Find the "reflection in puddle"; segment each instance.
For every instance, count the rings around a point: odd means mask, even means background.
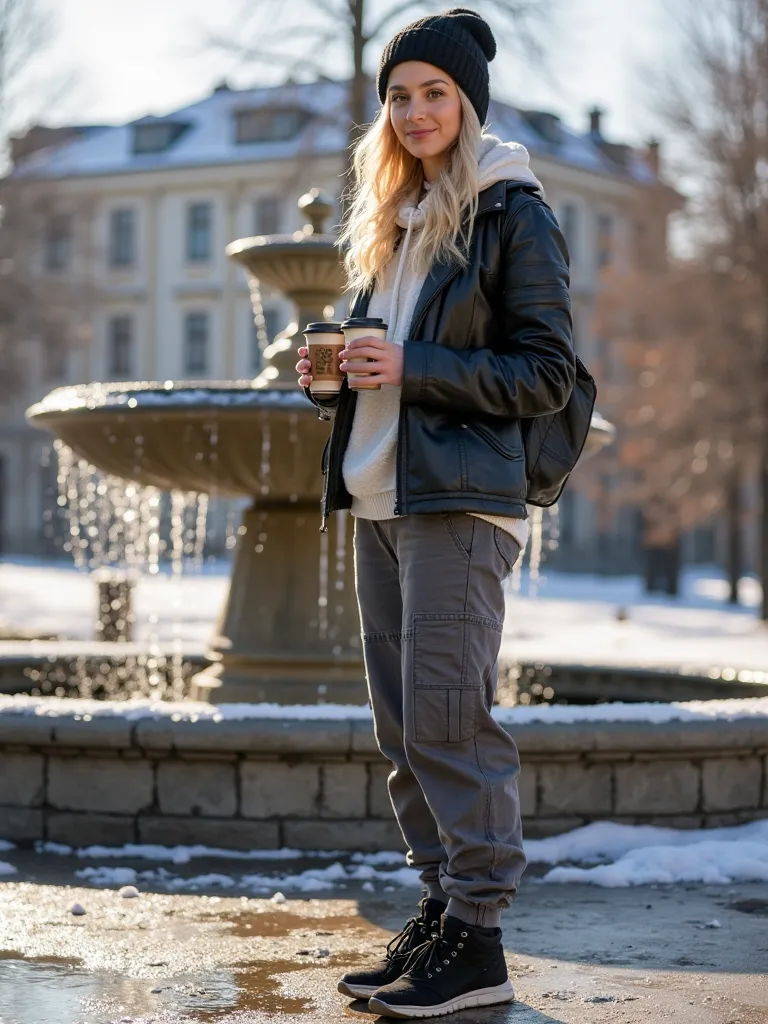
[[[115,1021],[152,1020],[195,1022],[225,1022],[231,1013],[248,1012],[293,1015],[310,1011],[315,1007],[311,998],[290,996],[283,984],[284,975],[317,969],[320,964],[291,961],[241,962],[229,968],[153,979],[128,978],[118,974],[86,972],[76,960],[26,958],[15,952],[0,952],[0,1024],[111,1024]],[[365,953],[328,957],[323,963],[336,971],[344,969]]]
[[[306,969],[304,965],[291,962],[270,962],[265,963],[238,964],[230,971],[217,972],[202,983],[198,979],[197,988],[197,998],[188,1002],[173,1001],[169,1004],[175,1008],[197,1011],[193,1021],[210,1022],[223,1019],[218,1011],[257,1011],[287,1014],[297,1014],[313,1008],[310,1000],[289,997],[284,992],[279,975]],[[207,990],[201,998],[201,991]]]
[[[74,962],[59,959],[43,960],[26,960],[4,951],[0,956],[0,1020],[5,1024],[89,1024],[100,1024],[110,1018],[95,1018],[86,1011],[89,997],[96,993],[102,996],[107,988],[113,988],[112,997],[117,996],[120,1004],[128,993],[124,990],[131,986],[136,990],[130,995],[140,997],[148,989],[147,983],[131,979],[99,977],[85,972]],[[130,998],[134,1011],[150,1011],[153,1005],[147,1002],[143,1005],[134,998]]]

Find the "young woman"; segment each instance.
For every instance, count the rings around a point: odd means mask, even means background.
[[[512,903],[524,865],[518,790],[519,760],[515,742],[491,716],[505,606],[503,585],[526,542],[528,484],[522,422],[564,409],[572,389],[575,374],[566,245],[522,146],[482,133],[489,103],[488,63],[497,51],[489,25],[471,10],[455,9],[417,21],[398,34],[384,50],[377,80],[382,109],[355,149],[355,193],[342,237],[352,316],[381,317],[388,326],[386,338],[360,337],[342,353],[344,372],[363,366],[384,386],[378,391],[354,392],[345,381],[338,400],[318,404],[322,418],[335,417],[325,464],[324,518],[335,509],[349,508],[355,518],[355,565],[367,677],[378,746],[393,765],[388,788],[411,864],[420,870],[425,892],[419,915],[408,922],[381,962],[345,975],[338,986],[348,996],[369,998],[372,1011],[394,1017],[427,1017],[513,999],[501,945],[500,915]],[[297,365],[301,387],[309,388],[311,366],[302,347]]]

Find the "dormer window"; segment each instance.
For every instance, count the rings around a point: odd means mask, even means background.
[[[305,124],[309,116],[308,112],[298,108],[265,108],[235,111],[236,143],[241,144],[275,141],[284,141],[294,138]]]
[[[563,138],[562,124],[558,116],[546,111],[527,110],[521,112],[531,126],[545,142],[558,146],[562,144]]]
[[[163,152],[173,145],[189,126],[186,122],[173,121],[150,118],[145,118],[133,125],[133,154],[138,155],[153,154]]]

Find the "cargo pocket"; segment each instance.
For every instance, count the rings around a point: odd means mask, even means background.
[[[498,526],[494,525],[494,539],[496,548],[503,561],[503,580],[511,574],[520,554],[521,548],[520,544],[509,532],[504,530]]]
[[[483,713],[484,681],[496,660],[501,640],[502,624],[491,618],[464,613],[416,613],[413,617],[413,650],[412,673],[413,695],[413,735],[417,742],[463,742],[473,738],[476,731],[478,714]]]

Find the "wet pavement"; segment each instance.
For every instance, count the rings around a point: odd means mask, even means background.
[[[122,899],[116,889],[74,885],[70,869],[55,858],[30,857],[20,874],[0,885],[0,1024],[251,1024],[271,1021],[334,1024],[369,1018],[365,1002],[350,1002],[336,991],[337,977],[347,968],[379,953],[413,909],[418,895],[413,889],[366,892],[352,886],[327,898],[289,898],[281,904],[245,896],[185,895],[143,890],[137,899]],[[477,1024],[635,1024],[665,1020],[689,1024],[768,1024],[768,885],[646,887],[608,890],[585,886],[543,885],[532,875],[504,922],[508,967],[519,998],[510,1006],[457,1013],[441,1020]],[[75,917],[69,909],[79,901],[87,913]],[[218,871],[236,870],[219,860]]]

